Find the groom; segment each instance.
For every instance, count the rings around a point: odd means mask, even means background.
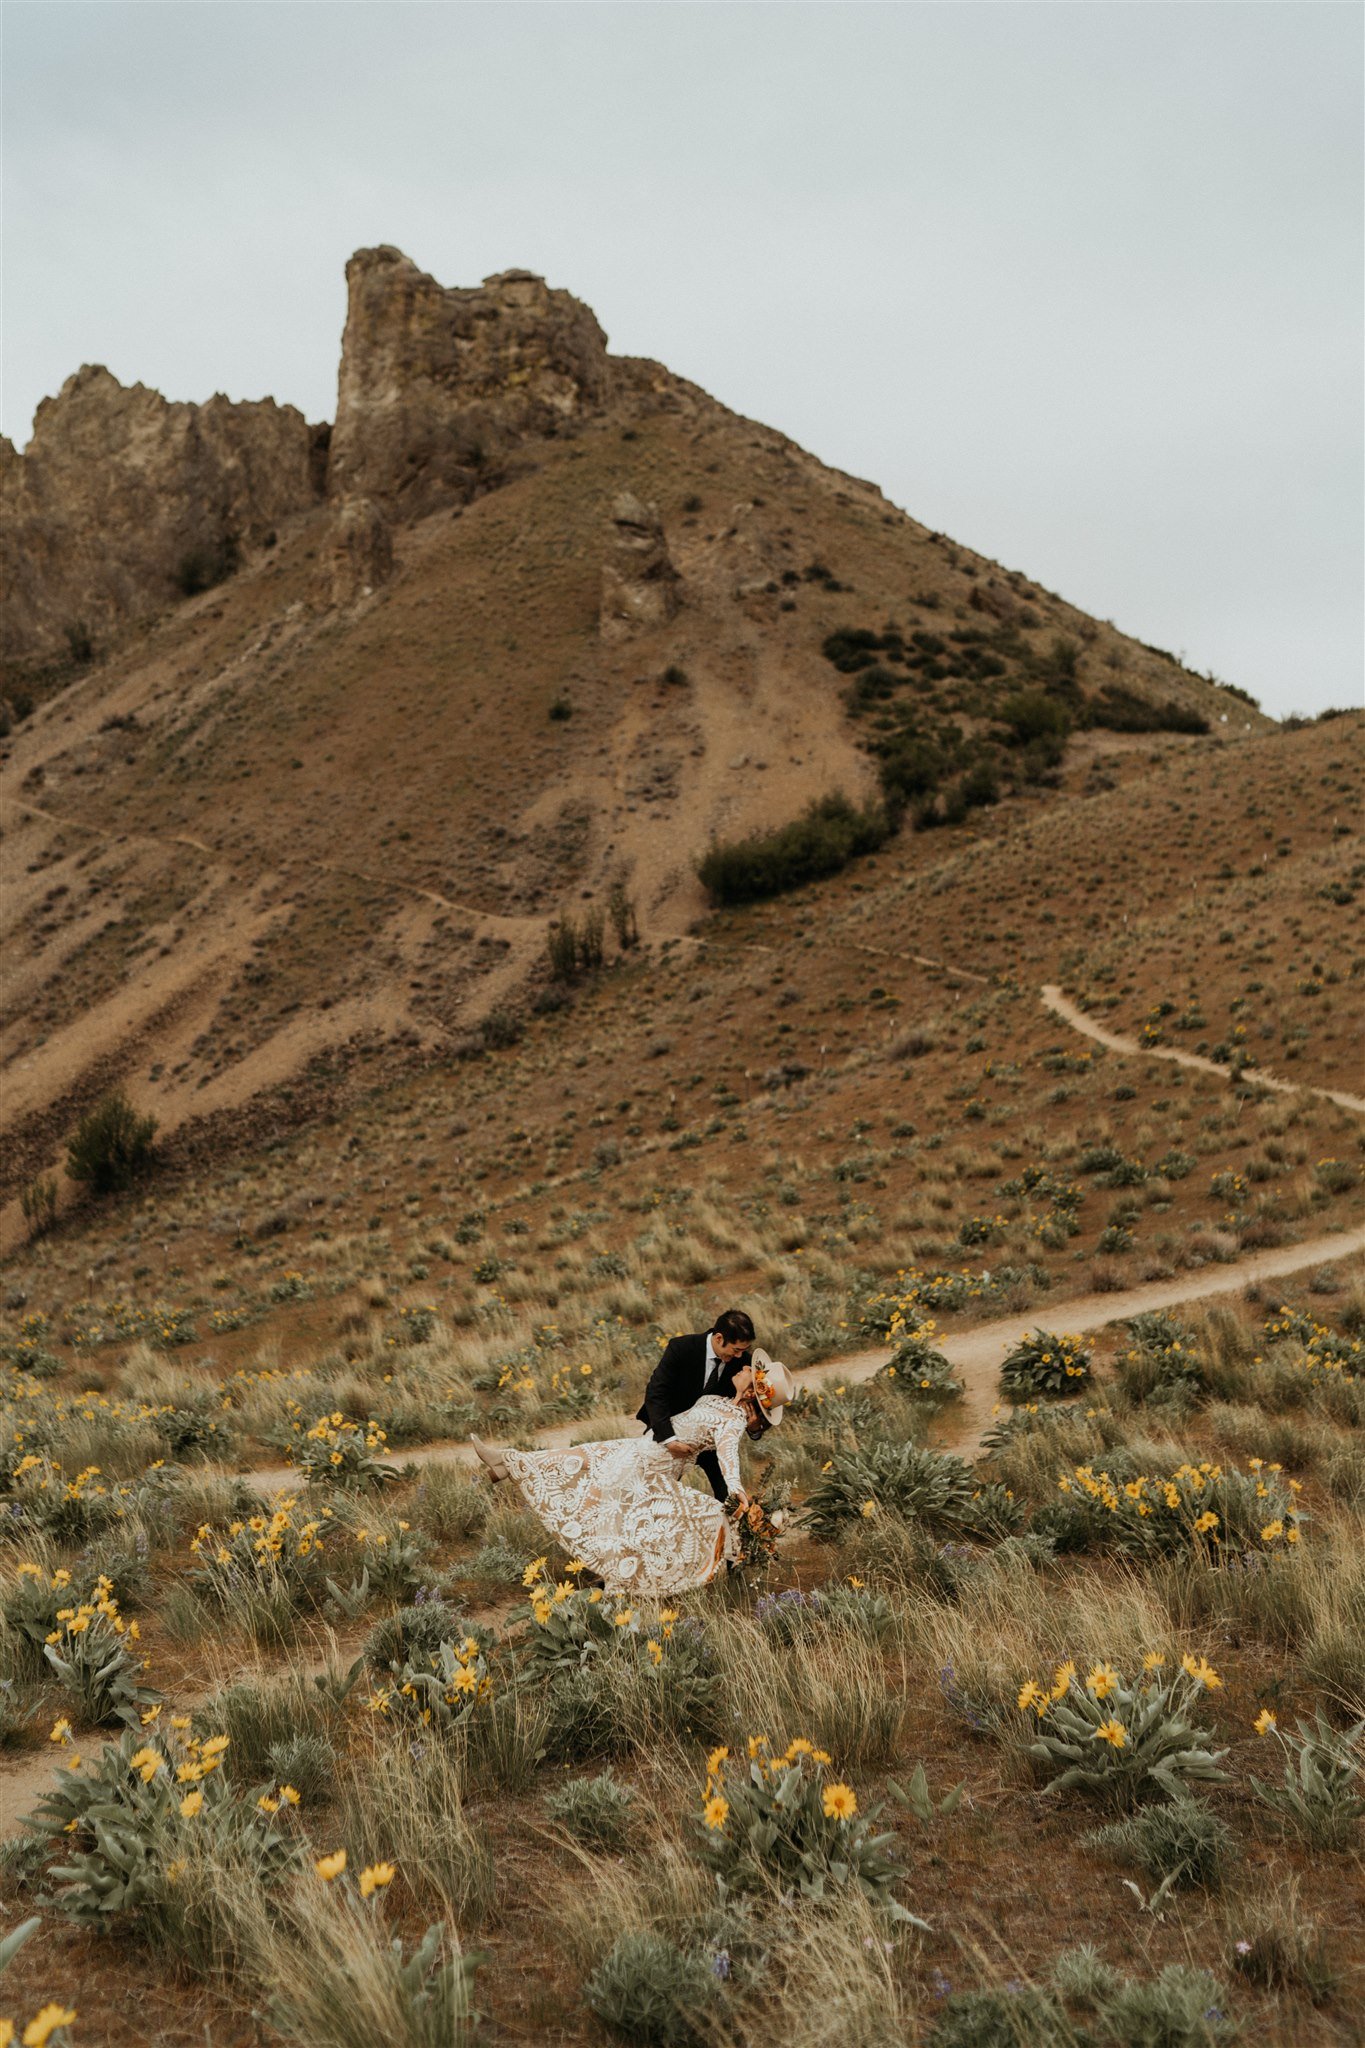
[[[680,1461],[690,1458],[696,1447],[676,1438],[672,1417],[684,1412],[707,1392],[731,1397],[736,1375],[750,1363],[750,1350],[755,1338],[754,1325],[746,1312],[732,1308],[719,1316],[709,1332],[678,1336],[669,1341],[648,1383],[637,1420]],[[725,1501],[728,1493],[714,1449],[697,1454],[696,1464],[705,1475],[717,1500]]]

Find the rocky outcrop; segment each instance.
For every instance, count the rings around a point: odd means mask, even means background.
[[[202,404],[170,402],[144,385],[124,386],[103,366],[85,366],[38,408],[31,440],[22,454],[0,439],[0,652],[12,659],[64,652],[76,636],[97,640],[121,624],[228,574],[249,550],[268,541],[281,521],[319,500],[328,429],[311,426],[296,409],[267,400],[237,403],[219,395]]]
[[[392,527],[377,505],[368,498],[353,498],[343,501],[333,516],[330,532],[327,564],[328,594],[333,604],[344,605],[370,594],[390,579],[393,567]]]
[[[604,407],[611,387],[605,336],[588,306],[526,270],[512,270],[488,278],[477,288],[444,288],[394,247],[358,251],[347,265],[348,302],[328,469],[328,493],[338,497],[361,495],[381,501],[405,518],[476,496],[512,449]]]
[[[663,624],[676,614],[681,600],[679,575],[670,557],[658,508],[625,491],[613,501],[609,524],[607,551],[602,568],[599,630],[605,639],[625,637],[635,629]]]

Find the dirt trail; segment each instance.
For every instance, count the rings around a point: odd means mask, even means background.
[[[1090,1293],[1055,1302],[1046,1300],[1025,1313],[997,1319],[939,1338],[940,1348],[959,1371],[965,1388],[963,1400],[939,1418],[933,1437],[938,1448],[971,1458],[979,1449],[982,1435],[989,1428],[997,1399],[996,1375],[1004,1354],[1040,1323],[1062,1332],[1092,1332],[1135,1315],[1239,1291],[1248,1284],[1284,1277],[1365,1250],[1365,1225],[1351,1232],[1332,1233],[1299,1244],[1262,1251],[1211,1269],[1141,1284],[1120,1292]],[[873,1348],[829,1359],[796,1372],[800,1386],[854,1385],[873,1376],[892,1356],[888,1348]],[[639,1425],[633,1417],[604,1414],[558,1425],[533,1433],[538,1448],[564,1448],[586,1438],[635,1433]],[[467,1443],[449,1440],[393,1455],[387,1462],[397,1466],[473,1462]],[[263,1492],[297,1488],[301,1482],[291,1467],[272,1467],[244,1474],[249,1484]]]
[[[1144,1046],[1132,1038],[1109,1030],[1092,1019],[1055,985],[1048,984],[1041,990],[1043,1004],[1074,1029],[1109,1049],[1123,1054],[1160,1059],[1211,1074],[1225,1081],[1234,1079],[1233,1069],[1201,1055],[1169,1047]],[[1277,1092],[1311,1094],[1354,1112],[1365,1113],[1365,1098],[1347,1092],[1275,1077],[1258,1068],[1250,1068],[1240,1077]]]

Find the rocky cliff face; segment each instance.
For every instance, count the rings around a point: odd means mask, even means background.
[[[80,635],[97,640],[120,625],[229,573],[248,551],[269,541],[280,521],[319,501],[328,432],[270,399],[238,404],[218,395],[203,404],[173,403],[141,384],[126,388],[103,366],[85,366],[39,407],[30,444],[22,454],[0,438],[0,653],[10,658],[62,653]]]
[[[680,578],[670,555],[657,506],[625,491],[614,500],[608,522],[607,547],[603,563],[599,619],[602,638],[611,639],[628,636],[634,628],[663,625],[676,614],[681,601]]]
[[[392,246],[359,251],[347,265],[348,303],[328,472],[330,496],[363,495],[387,504],[402,518],[475,496],[506,454],[525,440],[556,433],[565,422],[604,408],[612,385],[604,334],[588,306],[527,271],[513,270],[488,278],[477,288],[444,288]]]

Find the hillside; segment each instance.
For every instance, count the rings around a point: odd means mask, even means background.
[[[223,579],[167,606],[110,620],[86,661],[11,656],[11,696],[38,701],[0,748],[5,828],[0,1043],[12,1178],[46,1164],[59,1127],[114,1078],[171,1131],[358,1056],[446,1053],[471,1041],[491,1011],[522,1011],[542,979],[549,922],[626,892],[646,944],[683,937],[706,907],[694,865],[709,843],[780,825],[836,789],[863,803],[885,792],[909,824],[957,817],[991,791],[1046,792],[1066,727],[1107,720],[1071,749],[1127,748],[1115,725],[1206,724],[1209,750],[1268,726],[1247,704],[892,508],[872,485],[843,476],[656,366],[594,354],[587,310],[520,273],[448,294],[392,251],[354,259],[337,430],[308,429],[330,461],[311,501],[209,534],[199,572]],[[490,306],[518,329],[500,357],[460,358],[467,387],[451,393],[445,328],[489,327]],[[81,410],[77,449],[88,449],[92,404],[127,405],[84,371],[43,426],[43,445],[63,442],[62,407]],[[125,461],[111,429],[104,545],[119,548]],[[157,501],[174,491],[175,441],[158,447]]]

